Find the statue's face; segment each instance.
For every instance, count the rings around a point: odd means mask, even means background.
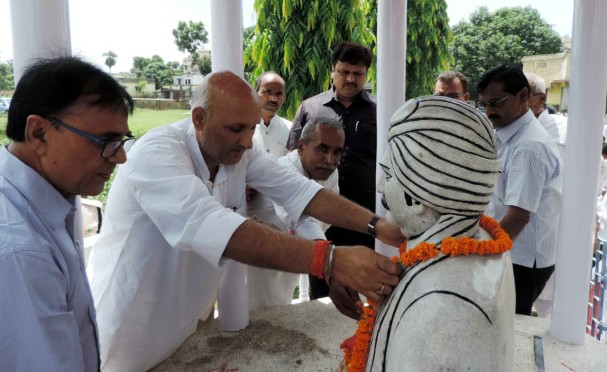
[[[378,192],[383,194],[382,202],[388,211],[386,218],[388,221],[399,226],[406,237],[411,238],[418,236],[427,230],[437,222],[441,214],[433,209],[426,206],[415,200],[414,196],[407,194],[403,185],[396,175],[396,172],[400,172],[399,168],[394,168],[390,149],[388,149],[380,162],[383,172],[377,187]]]

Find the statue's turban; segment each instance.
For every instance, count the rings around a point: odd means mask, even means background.
[[[452,99],[435,96],[428,96],[410,100],[397,110],[391,119],[388,140],[392,159],[393,175],[400,181],[406,193],[419,202],[442,213],[464,216],[477,216],[484,212],[490,199],[495,181],[500,168],[497,159],[496,142],[492,127],[488,119],[484,115],[468,104]]]

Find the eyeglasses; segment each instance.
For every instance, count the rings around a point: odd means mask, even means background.
[[[127,138],[120,140],[107,140],[96,137],[67,124],[53,117],[43,116],[43,118],[51,122],[77,134],[100,145],[101,149],[100,156],[105,159],[112,158],[122,146],[126,153],[136,141],[136,138],[128,133]]]
[[[484,109],[488,107],[495,109],[499,109],[502,105],[505,100],[511,96],[509,95],[508,95],[503,98],[498,100],[497,99],[491,100],[487,102],[478,101],[476,104]]]
[[[433,94],[435,95],[433,96],[441,96],[450,98],[455,99],[464,95],[464,93],[444,93],[438,92]]]

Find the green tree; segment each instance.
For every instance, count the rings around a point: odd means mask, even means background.
[[[453,27],[453,41],[450,47],[454,58],[453,69],[464,73],[469,79],[471,93],[476,94],[475,89],[476,82],[485,71],[501,64],[507,64],[522,67],[521,57],[528,55],[548,54],[557,53],[563,51],[563,45],[559,35],[553,28],[542,19],[538,11],[529,6],[521,7],[501,8],[492,13],[485,7],[481,7],[470,15],[469,21],[461,21]]]
[[[155,84],[155,89],[158,90],[164,85],[172,84],[172,81],[175,71],[172,67],[175,62],[169,62],[165,64],[164,60],[159,55],[155,55],[150,58],[142,57],[133,57],[133,68],[131,69],[131,73],[135,74],[138,79],[153,79]]]
[[[272,70],[278,72],[286,81],[285,100],[281,114],[292,118],[302,100],[330,88],[331,50],[339,41],[348,40],[368,45],[372,42],[373,36],[368,30],[364,12],[361,6],[364,0],[276,0],[272,1],[256,0],[254,4],[257,16],[253,46],[245,50],[245,66],[250,63],[253,67],[252,80],[265,71]]]
[[[245,55],[250,54],[252,49],[255,38],[255,26],[250,26],[243,29],[243,50]],[[247,80],[250,80],[255,68],[252,60],[245,58],[244,65],[244,75]]]
[[[212,69],[211,57],[206,55],[201,58],[200,58],[198,66],[199,66],[200,74],[205,75],[211,73]]]
[[[172,30],[172,33],[175,39],[175,43],[177,46],[179,51],[189,53],[192,59],[192,66],[198,66],[201,71],[202,71],[203,58],[200,57],[197,51],[204,44],[208,42],[208,33],[205,28],[203,22],[196,22],[190,21],[187,23],[179,20],[177,28]]]
[[[103,56],[106,57],[104,64],[108,66],[110,72],[111,74],[111,68],[116,64],[116,60],[118,56],[114,52],[110,50],[110,51],[103,53]]]
[[[411,98],[431,94],[434,88],[435,79],[439,72],[447,69],[451,58],[449,48],[452,38],[447,11],[447,5],[445,0],[408,0],[407,5],[407,29],[406,52],[406,97]],[[369,0],[366,5],[368,26],[375,36],[377,32],[377,0]],[[374,37],[371,47],[375,56],[377,51]],[[375,86],[375,74],[369,77]]]
[[[15,88],[14,81],[14,77],[13,64],[11,59],[6,62],[0,62],[0,91],[7,90],[14,90]]]

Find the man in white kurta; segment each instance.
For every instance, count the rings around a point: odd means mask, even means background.
[[[107,371],[137,371],[148,370],[169,356],[196,329],[197,321],[211,312],[216,296],[218,279],[226,257],[245,263],[296,272],[308,272],[315,250],[315,243],[276,232],[272,229],[243,217],[245,204],[245,184],[251,185],[283,206],[294,221],[304,212],[364,232],[366,220],[373,219],[373,214],[323,190],[320,185],[290,171],[265,155],[252,141],[253,130],[259,121],[259,101],[251,87],[240,77],[228,71],[208,74],[194,93],[191,118],[149,132],[133,148],[127,165],[120,168],[109,194],[105,220],[100,237],[91,254],[88,271],[97,312],[101,353],[101,369]],[[399,270],[379,256],[368,256],[368,249],[361,247],[336,249],[332,276],[371,297],[382,283],[388,284],[388,290],[397,283]],[[376,224],[377,237],[395,245],[402,239],[384,219]],[[346,215],[330,215],[333,208]],[[323,277],[330,274],[323,268]]]
[[[337,167],[341,159],[345,138],[343,124],[331,118],[321,117],[312,119],[305,128],[299,141],[297,149],[277,161],[281,164],[297,173],[314,180],[324,187],[338,194],[339,192]],[[264,307],[291,304],[293,297],[293,293],[300,275],[281,271],[249,266],[247,276],[247,280],[249,292],[249,310]],[[297,221],[291,219],[284,208],[272,202],[270,198],[258,193],[253,199],[261,212],[257,217],[276,226],[283,231],[311,240],[326,240],[324,233],[330,225],[310,217]],[[306,283],[299,280],[300,292]],[[306,280],[308,275],[301,275]]]

